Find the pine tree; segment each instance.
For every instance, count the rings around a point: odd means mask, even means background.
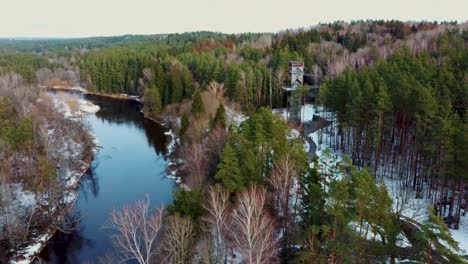
[[[240,170],[241,167],[233,147],[231,141],[228,142],[223,150],[220,163],[218,165],[218,171],[215,176],[215,179],[219,180],[228,192],[235,193],[239,191],[244,187],[245,183]]]
[[[192,220],[196,221],[203,215],[205,211],[202,205],[202,201],[203,197],[201,192],[197,190],[186,190],[182,188],[181,189],[174,191],[174,201],[172,205],[168,206],[168,212],[171,214],[176,214],[183,217],[186,216],[190,217]]]
[[[454,240],[447,226],[443,222],[441,218],[435,215],[433,208],[429,208],[429,218],[423,222],[423,224],[421,227],[422,234],[421,238],[422,238],[425,244],[425,259],[427,264],[431,263],[433,257],[433,253],[434,249],[438,251],[439,254],[446,258],[452,263],[467,263],[458,255],[453,251],[460,251],[459,247],[458,242]],[[446,245],[442,244],[441,241],[445,242]]]
[[[390,111],[392,107],[391,103],[391,99],[388,93],[387,85],[381,85],[378,92],[377,97],[378,124],[377,146],[376,146],[374,170],[374,175],[376,175],[380,159],[380,155],[382,146],[383,131],[384,127],[384,114],[389,111]]]
[[[162,98],[162,100],[163,104],[169,104],[170,102],[169,98],[166,98],[167,82],[167,78],[166,73],[165,73],[161,63],[157,63],[157,65],[155,69],[154,80],[154,85],[159,88],[159,92]]]
[[[181,118],[181,126],[179,132],[180,138],[181,136],[182,140],[186,132],[189,127],[190,124],[188,116],[186,113],[184,113]]]
[[[304,220],[304,225],[307,226],[313,226],[311,225],[320,226],[322,223],[324,202],[325,202],[323,189],[320,184],[321,179],[318,170],[318,158],[315,156],[314,158],[313,167],[308,170],[301,178],[302,201],[302,206],[305,213]]]
[[[182,79],[182,75],[179,70],[172,70],[169,75],[170,91],[171,104],[172,103],[178,103],[182,100],[184,92],[183,90],[184,90]]]
[[[211,129],[212,129],[219,125],[220,126],[223,128],[227,127],[226,126],[225,113],[225,109],[223,104],[220,104],[219,107],[218,107],[214,117],[211,121]]]
[[[144,112],[148,113],[150,116],[155,117],[159,114],[162,108],[162,104],[161,99],[159,92],[159,89],[156,87],[148,87],[145,89],[144,98]]]
[[[227,96],[232,100],[236,100],[240,91],[239,83],[240,77],[240,70],[238,65],[236,64],[229,64],[228,68],[227,81],[226,79]]]
[[[188,98],[192,95],[194,88],[194,81],[191,74],[190,70],[186,67],[185,66],[182,72],[182,81],[184,90],[183,91],[183,98]]]
[[[193,113],[195,117],[200,117],[204,112],[204,107],[201,95],[199,90],[197,90],[194,95],[193,98],[192,109],[192,113]]]
[[[329,185],[329,202],[326,204],[325,209],[326,213],[331,216],[333,220],[330,225],[330,236],[328,240],[327,246],[331,253],[330,259],[330,263],[334,263],[341,262],[336,258],[343,258],[347,253],[347,252],[352,250],[349,244],[342,240],[347,233],[348,225],[350,218],[350,184],[348,180],[344,179],[342,180],[334,180]]]

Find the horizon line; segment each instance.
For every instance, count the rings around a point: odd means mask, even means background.
[[[34,36],[36,37],[28,36],[0,36],[0,40],[23,41],[46,40],[66,40],[98,38],[118,37],[133,36],[156,36],[197,33],[203,32],[227,35],[256,34],[277,34],[286,31],[309,30],[322,25],[337,23],[343,23],[347,24],[363,22],[382,21],[388,22],[391,21],[397,21],[405,23],[420,23],[424,22],[429,23],[447,24],[454,23],[461,25],[468,23],[468,20],[460,21],[456,19],[452,20],[413,20],[385,19],[358,19],[354,20],[338,20],[326,22],[318,22],[317,24],[292,28],[286,28],[275,31],[269,31],[257,32],[253,31],[233,32],[227,32],[212,30],[204,30],[186,31],[176,32],[154,33],[129,33],[110,35],[98,35],[76,36]]]

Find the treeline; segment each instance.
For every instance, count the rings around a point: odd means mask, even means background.
[[[329,110],[337,113],[337,123],[332,126],[332,136],[327,143],[350,154],[355,165],[371,167],[374,173],[401,179],[406,187],[417,191],[419,197],[431,197],[437,215],[444,216],[448,225],[458,228],[462,210],[466,209],[466,184],[468,172],[468,141],[466,136],[468,132],[467,116],[468,88],[466,77],[468,73],[468,52],[466,35],[456,31],[446,31],[434,40],[435,47],[431,53],[423,52],[415,56],[410,49],[405,49],[395,54],[387,61],[381,61],[374,67],[359,71],[348,69],[334,80],[328,80],[321,85],[320,100]]]
[[[87,50],[110,47],[121,46],[129,46],[141,48],[157,43],[175,47],[189,47],[190,50],[193,45],[207,39],[214,39],[223,40],[235,35],[238,44],[247,41],[253,40],[266,34],[260,33],[227,34],[204,31],[199,31],[197,32],[167,34],[141,35],[129,35],[102,37],[76,38],[72,39],[52,38],[48,39],[36,38],[28,39],[0,38],[0,52],[18,52],[44,54],[69,54],[74,51],[79,50]]]
[[[32,83],[36,82],[36,71],[41,68],[49,67],[53,68],[57,66],[52,64],[45,57],[41,57],[33,54],[23,53],[0,53],[0,75],[6,74],[10,72],[14,72],[21,75],[28,83]]]
[[[215,52],[211,51],[191,52],[180,54],[176,57],[168,56],[161,50],[149,51],[135,51],[125,48],[115,48],[90,52],[84,58],[81,64],[81,75],[93,90],[100,92],[115,93],[124,93],[138,95],[143,95],[145,86],[157,88],[161,98],[162,105],[178,103],[183,99],[191,97],[195,88],[200,87],[204,90],[211,82],[223,83],[225,91],[231,100],[239,102],[246,106],[256,106],[269,104],[272,99],[278,105],[282,102],[280,94],[281,83],[286,77],[286,72],[282,71],[275,76],[260,59],[260,55],[255,53],[261,51],[248,46],[240,51],[245,57],[234,54],[227,47],[217,48]],[[300,58],[285,52],[281,52],[274,57],[275,63],[285,69],[288,61]],[[235,61],[229,62],[228,56],[232,56]]]
[[[143,96],[146,86],[158,88],[162,105],[177,103],[186,98],[190,98],[197,87],[204,89],[212,82],[222,83],[229,98],[233,101],[239,102],[246,110],[262,106],[280,107],[284,104],[281,87],[288,82],[288,61],[301,60],[305,62],[305,70],[310,73],[309,82],[319,83],[324,76],[335,78],[349,66],[360,71],[367,67],[372,66],[380,59],[384,59],[405,46],[411,47],[416,54],[424,51],[433,52],[433,38],[445,30],[461,31],[465,39],[468,33],[457,25],[448,23],[439,24],[427,22],[415,23],[405,23],[397,21],[362,21],[349,24],[340,22],[321,25],[309,30],[287,31],[276,34],[251,34],[227,35],[218,33],[202,32],[166,35],[157,40],[147,39],[133,41],[119,47],[109,47],[86,52],[80,61],[81,71],[81,78],[88,87],[96,92],[115,93],[124,93]]]

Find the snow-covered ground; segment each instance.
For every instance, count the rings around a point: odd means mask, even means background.
[[[143,101],[142,98],[138,97],[140,96],[132,95],[124,94],[120,94],[121,97],[123,97],[136,101],[141,102]]]
[[[244,115],[234,110],[227,106],[225,106],[225,108],[227,120],[226,119],[227,127],[228,127],[232,124],[237,125],[235,126],[240,126],[241,123],[247,119],[248,118]]]
[[[79,108],[81,112],[86,112],[84,113],[92,114],[97,113],[100,109],[100,107],[99,106],[92,103],[88,101],[81,99],[79,101]]]
[[[66,118],[74,119],[75,118],[80,118],[88,114],[94,114],[100,110],[100,107],[82,98],[78,98],[77,96],[64,93],[60,93],[55,95],[51,95],[52,101],[55,107],[59,112],[63,113]]]
[[[327,173],[327,171],[331,166],[335,166],[339,163],[343,161],[344,153],[339,150],[334,150],[328,147],[324,142],[328,142],[329,134],[324,133],[320,136],[321,131],[319,130],[309,134],[308,137],[317,145],[316,149],[315,154],[318,158],[319,166],[318,171],[321,173]],[[338,173],[336,173],[337,178],[341,178],[341,175]],[[310,163],[311,169],[315,164]]]
[[[429,199],[425,198],[420,198],[416,199],[416,192],[410,189],[404,188],[401,186],[401,182],[398,178],[393,179],[386,177],[382,177],[386,187],[389,195],[393,201],[393,211],[398,212],[402,215],[406,217],[410,218],[418,222],[422,222],[428,218],[428,207],[430,203]]]
[[[21,257],[21,259],[17,260],[13,260],[9,262],[12,264],[30,264],[35,255],[39,254],[42,249],[44,244],[49,240],[52,235],[51,232],[46,232],[46,233],[34,239],[34,243],[17,252]]]
[[[305,104],[300,108],[299,117],[302,122],[309,122],[313,120],[313,116],[318,114],[323,111],[323,107],[312,104]],[[290,115],[290,113],[288,113],[286,109],[282,108],[283,109],[273,109],[272,112],[281,116],[286,120],[288,120]]]
[[[400,212],[402,215],[420,222],[428,218],[428,207],[430,203],[429,199],[425,198],[416,198],[415,192],[401,187],[401,182],[397,176],[393,178],[387,177],[382,178],[387,188],[389,195],[393,201],[393,208],[395,212]],[[308,135],[313,141],[317,147],[315,154],[319,157],[319,171],[325,171],[324,164],[333,165],[342,161],[344,154],[342,151],[332,149],[325,143],[330,141],[330,135],[325,131],[328,129],[322,129],[323,131],[318,130]],[[449,229],[454,239],[459,242],[460,248],[464,254],[468,254],[468,214],[461,217],[460,228],[457,230]],[[323,112],[323,107],[311,104],[307,104],[301,107],[300,117],[303,122],[313,121],[313,115],[318,115]],[[273,113],[279,114],[285,119],[289,116],[284,109],[273,109]],[[406,237],[400,233],[400,241],[402,247],[411,245]],[[330,114],[326,116],[328,121],[333,121],[332,124],[336,124],[336,114]],[[311,146],[304,145],[306,150]],[[313,163],[309,164],[312,168]]]
[[[175,179],[177,184],[182,185],[182,180],[180,176],[178,175],[179,165],[183,162],[180,160],[170,159],[167,169],[169,173],[166,177]],[[171,137],[171,140],[167,147],[168,153],[167,151],[166,157],[171,157],[174,152],[179,144],[180,144],[180,140],[172,130],[171,128],[169,131],[164,132],[165,135]]]
[[[460,249],[465,253],[463,254],[468,254],[468,214],[466,215],[461,217],[460,222],[459,228],[458,230],[452,229],[450,229],[452,235],[455,240],[459,242],[459,245]]]
[[[168,153],[165,155],[167,156],[171,155],[175,150],[176,146],[178,145],[180,140],[176,136],[173,132],[174,131],[170,130],[165,132],[164,131],[164,135],[169,136],[171,137],[171,141],[168,145],[167,147]]]
[[[75,91],[83,93],[88,93],[88,90],[80,86],[78,86],[68,87],[55,85],[55,86],[51,87],[54,89],[61,89],[66,90]],[[47,88],[47,86],[41,85],[38,87],[43,88]]]
[[[74,160],[73,168],[65,166],[61,166],[56,170],[64,185],[63,197],[62,202],[66,207],[73,205],[79,195],[74,189],[80,178],[89,166],[82,158],[84,146],[81,142],[75,141],[73,135],[64,135],[52,128],[47,129],[47,142],[54,148],[49,151],[50,155],[60,155],[63,160]],[[24,189],[22,183],[10,184],[7,186],[0,186],[1,197],[4,198],[7,194],[11,197],[8,200],[7,210],[14,213],[9,214],[8,221],[15,221],[14,217],[26,217],[31,216],[41,200],[40,204],[47,203],[43,198],[47,198],[47,194],[39,199],[33,192]],[[69,103],[73,98],[66,95],[60,95],[60,97],[54,96],[51,99],[55,108],[67,118],[74,119],[81,117],[85,113],[90,115],[99,111],[99,106],[93,104],[85,100],[80,99],[75,102]],[[15,256],[9,263],[30,263],[36,255],[40,253],[45,244],[55,232],[51,229],[47,229],[43,233],[39,234],[32,238],[32,243],[23,248],[16,249]],[[93,141],[94,145],[93,152],[97,152],[98,140],[93,135]],[[0,219],[0,227],[6,222]]]
[[[22,218],[31,214],[36,208],[37,204],[36,196],[33,192],[24,189],[23,185],[19,183],[12,184],[0,184],[0,197],[2,198],[4,214],[0,217],[0,230],[6,223],[10,224],[16,222]]]

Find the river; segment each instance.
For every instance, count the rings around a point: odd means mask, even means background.
[[[144,118],[141,113],[137,102],[86,95],[86,99],[100,106],[101,110],[95,114],[87,116],[84,121],[97,138],[102,147],[95,156],[90,168],[80,181],[78,200],[66,219],[73,228],[65,232],[57,232],[41,253],[40,257],[50,263],[98,263],[99,258],[113,251],[112,242],[110,238],[110,231],[104,227],[108,222],[109,216],[113,209],[144,199],[147,194],[150,198],[151,205],[155,207],[173,202],[172,192],[176,186],[174,180],[166,177],[167,160],[165,156],[167,152],[167,146],[171,138],[163,134],[165,129],[160,125]]]

